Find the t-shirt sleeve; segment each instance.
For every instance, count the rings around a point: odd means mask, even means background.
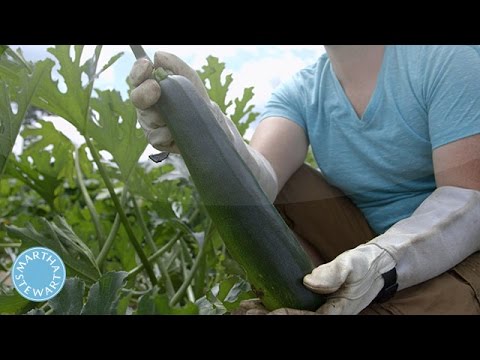
[[[305,132],[307,135],[307,129],[304,112],[305,107],[303,104],[302,97],[301,84],[298,83],[302,80],[300,74],[293,75],[293,77],[279,85],[273,92],[270,98],[266,104],[266,106],[260,117],[261,121],[269,117],[281,117],[292,121],[299,125]]]
[[[427,61],[425,74],[425,92],[428,115],[430,137],[433,149],[469,136],[480,134],[480,49],[476,46],[443,46],[437,51],[431,53],[431,57]]]

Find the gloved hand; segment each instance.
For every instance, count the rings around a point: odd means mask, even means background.
[[[180,153],[162,115],[153,106],[159,99],[161,95],[161,88],[157,81],[153,79],[153,70],[160,67],[176,75],[184,76],[190,81],[207,104],[221,127],[225,132],[236,150],[245,162],[272,203],[278,192],[278,183],[276,175],[270,163],[264,156],[244,142],[234,123],[224,115],[218,105],[210,101],[206,88],[196,72],[184,62],[174,55],[164,52],[156,52],[154,58],[154,64],[144,58],[137,60],[132,67],[130,74],[130,80],[134,88],[131,93],[131,99],[137,110],[138,121],[144,131],[149,143],[158,150]]]
[[[341,314],[357,314],[369,305],[377,296],[384,286],[384,279],[382,275],[395,268],[396,263],[393,257],[383,249],[372,242],[370,242],[343,253],[331,262],[320,266],[314,269],[312,273],[304,277],[304,283],[307,288],[317,293],[326,295],[331,294],[325,304],[317,310],[317,314],[326,314],[330,315]]]
[[[152,106],[159,100],[161,93],[161,89],[158,83],[153,77],[153,70],[160,67],[175,74],[186,77],[194,86],[200,96],[208,103],[210,103],[207,91],[197,73],[184,62],[173,54],[162,52],[156,52],[154,58],[154,64],[145,58],[138,59],[134,64],[130,73],[130,78],[131,84],[135,87],[131,93],[131,99],[137,110],[137,117],[138,121],[142,127],[149,142],[152,146],[161,151],[167,151],[175,153],[179,153],[178,149],[175,145],[174,140],[161,114]]]

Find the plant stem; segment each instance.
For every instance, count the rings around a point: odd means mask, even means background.
[[[157,252],[157,247],[150,233],[144,220],[137,202],[133,193],[130,198],[131,198],[134,208],[135,213],[138,221],[144,233],[147,244],[150,246],[153,252]],[[157,260],[157,263],[160,269],[162,277],[164,277],[168,297],[172,298],[175,293],[175,290],[169,274],[160,256]]]
[[[175,260],[177,259],[179,255],[180,249],[177,243],[176,245],[169,257],[166,263],[166,266],[167,270],[170,269],[170,268]]]
[[[185,257],[186,262],[187,260],[189,264],[193,263],[193,259],[190,253],[190,251],[186,242],[183,237],[180,243]]]
[[[91,81],[86,88],[86,92],[88,93],[88,100],[86,109],[85,118],[83,125],[79,130],[84,137],[89,140],[88,135],[88,123],[90,119],[91,121],[91,110],[90,103],[91,105],[92,94],[94,83],[96,81]],[[93,67],[93,74],[95,74],[97,69],[98,63],[103,45],[97,45],[96,49],[95,50],[95,55],[97,52],[97,48],[99,49],[98,54],[99,55],[94,57],[94,62],[91,66],[92,69]],[[95,78],[93,75],[93,79],[95,80]]]
[[[129,289],[122,288],[120,291],[125,294],[131,294],[137,296],[141,296],[146,294],[150,292],[151,290],[152,289],[141,291],[137,291]]]
[[[205,280],[207,261],[207,256],[204,256],[199,266],[196,274],[195,277],[193,291],[194,289],[194,295],[198,298],[202,296],[204,292],[205,286]]]
[[[105,243],[96,259],[97,264],[99,268],[101,268],[105,260],[107,255],[110,250],[114,240],[118,232],[120,225],[121,221],[120,219],[120,215],[117,213],[114,220],[112,227]]]
[[[192,212],[188,219],[188,223],[191,224],[192,224],[192,223],[196,218],[199,214],[200,212],[197,206]]]
[[[21,247],[22,244],[20,243],[0,243],[0,248],[8,248],[13,247],[11,248]]]
[[[1,280],[0,281],[0,285],[2,285],[11,275],[11,271],[8,271],[4,278]]]
[[[171,248],[176,242],[180,236],[180,232],[178,232],[169,242],[153,254],[147,259],[150,261],[155,261],[156,259],[167,251],[171,249]],[[142,264],[135,268],[130,271],[127,277],[127,279],[132,279],[130,278],[134,277],[144,269],[144,265]]]
[[[181,227],[184,231],[186,233],[192,238],[195,243],[198,243],[198,241],[193,232],[183,221],[179,220],[174,218],[174,219],[169,220]]]
[[[156,251],[157,249],[156,245],[150,233],[144,220],[137,202],[134,195],[130,193],[130,199],[132,202],[135,214],[137,218],[137,220],[144,233],[147,244],[151,247],[152,251]]]
[[[206,253],[206,249],[209,244],[211,238],[214,230],[214,226],[211,220],[206,232],[205,239],[202,247],[201,247],[197,257],[188,275],[175,295],[170,301],[169,306],[175,306],[180,300],[184,295],[192,280],[202,260]]]
[[[186,253],[188,249],[186,251],[186,247],[184,242],[183,239],[181,240],[182,250],[180,254],[181,255],[182,269],[184,279],[188,278],[188,272],[186,258]],[[195,298],[192,287],[190,284],[187,288],[187,296],[190,302],[194,303],[195,302]]]
[[[79,159],[79,151],[78,146],[75,150],[75,155],[74,159],[75,163],[75,167],[78,183],[83,197],[87,207],[91,215],[92,220],[95,228],[99,245],[99,249],[103,248],[105,244],[105,234],[102,226],[100,220],[99,216],[96,210],[92,200],[88,192],[84,182]]]
[[[86,143],[90,150],[92,156],[96,164],[108,190],[116,208],[119,215],[122,223],[127,233],[129,239],[144,266],[153,286],[157,281],[151,265],[148,260],[141,246],[136,238],[132,228],[125,213],[121,204],[114,190],[113,185],[100,159],[98,152],[89,138],[85,136]]]
[[[6,52],[14,58],[19,62],[27,69],[30,74],[32,73],[32,67],[26,61],[23,57],[18,54],[17,53],[17,52],[9,47],[7,47]]]
[[[98,267],[101,268],[105,259],[109,252],[112,246],[118,232],[120,225],[120,215],[117,213],[115,217],[114,222],[111,229],[106,241],[98,256],[96,260]],[[121,205],[124,206],[127,198],[127,189],[125,184],[122,194],[121,201]]]

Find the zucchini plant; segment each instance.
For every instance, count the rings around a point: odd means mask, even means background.
[[[98,61],[103,47],[97,45],[92,56],[85,58],[83,46],[56,46],[48,50],[51,57],[33,63],[25,60],[19,52],[0,46],[0,135],[0,163],[3,173],[0,177],[0,313],[63,314],[222,314],[235,309],[240,301],[254,296],[244,270],[231,256],[216,227],[212,224],[206,208],[181,157],[173,155],[159,165],[137,162],[147,145],[142,131],[136,127],[135,109],[128,99],[123,99],[118,91],[95,89],[95,80],[123,54],[118,54],[102,66]],[[8,273],[16,254],[31,246],[45,246],[56,250],[66,263],[68,280],[60,295],[45,303],[34,303],[22,298],[12,288]],[[198,73],[210,86],[210,90],[224,111],[228,111],[243,135],[257,115],[250,104],[254,88],[247,88],[240,98],[228,102],[228,88],[233,79],[231,75],[224,76],[225,65],[212,56]],[[41,120],[22,123],[23,117],[30,104],[70,122],[83,136],[86,142],[78,148],[50,122]],[[20,154],[11,153],[15,138],[23,140],[23,148]],[[54,75],[57,70],[67,89],[61,89]]]

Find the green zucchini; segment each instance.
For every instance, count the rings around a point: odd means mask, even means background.
[[[323,303],[324,298],[305,288],[302,281],[304,275],[312,271],[313,265],[280,215],[270,202],[247,166],[238,154],[208,107],[196,91],[192,84],[184,77],[173,75],[161,80],[162,95],[157,105],[163,115],[187,166],[198,191],[231,256],[243,267],[250,282],[266,307],[270,310],[282,307],[315,310]]]

